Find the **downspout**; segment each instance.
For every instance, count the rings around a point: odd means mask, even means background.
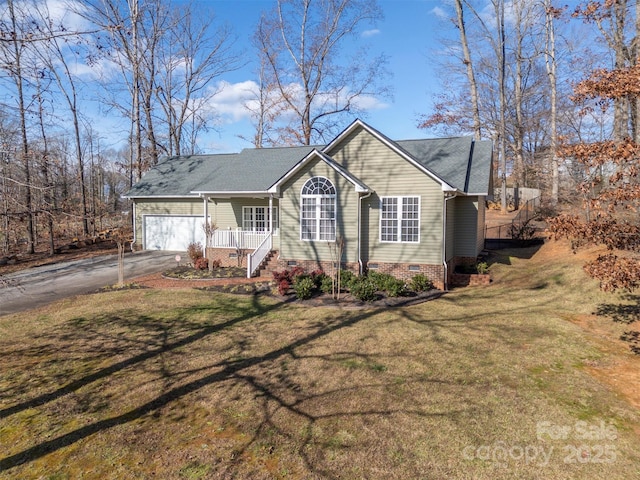
[[[362,200],[368,198],[372,195],[371,191],[364,196],[360,196],[358,204],[357,225],[357,233],[358,237],[357,248],[357,254],[359,266],[359,275],[362,275],[364,270],[361,255],[361,218]]]
[[[131,243],[130,248],[133,253],[134,250],[134,245],[136,244],[137,240],[136,236],[137,230],[136,206],[136,203],[134,199],[132,202],[132,207],[133,229],[133,238]]]
[[[442,258],[443,270],[444,274],[443,283],[444,291],[448,291],[448,268],[446,256],[447,234],[447,201],[452,199],[456,197],[458,193],[454,192],[448,196],[446,191],[445,193],[443,204],[443,231],[442,254]]]

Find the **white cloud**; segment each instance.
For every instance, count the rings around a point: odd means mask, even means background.
[[[366,30],[362,32],[361,36],[364,38],[369,38],[380,34],[382,32],[378,29],[369,29],[371,30]]]
[[[387,109],[390,105],[373,96],[369,95],[365,95],[358,98],[355,103],[359,109],[367,111]]]
[[[207,104],[207,110],[216,117],[221,124],[230,124],[243,121],[252,118],[252,112],[257,111],[258,107],[257,101],[258,85],[255,81],[247,80],[242,82],[232,83],[225,81],[218,82],[213,88],[216,93]],[[353,102],[358,109],[369,111],[384,109],[390,106],[374,96],[364,95],[359,97]],[[319,94],[316,100],[316,104],[328,103],[335,103],[335,94]],[[302,97],[302,88],[297,84],[292,83],[288,87],[289,93],[293,96]],[[341,92],[340,97],[344,96],[347,92]]]
[[[429,13],[443,20],[448,20],[450,17],[444,9],[438,6],[435,6]]]
[[[86,10],[86,6],[80,1],[68,0],[45,0],[43,3],[45,4],[49,14],[49,16],[53,22],[63,26],[68,31],[76,32],[77,31],[84,31],[89,29],[89,22],[77,13]]]
[[[251,113],[247,107],[247,103],[251,107],[251,102],[255,100],[258,89],[257,83],[251,80],[247,80],[239,83],[230,83],[226,81],[221,81],[213,87],[217,92],[208,106],[211,111],[222,118],[223,123],[233,123],[250,117]]]

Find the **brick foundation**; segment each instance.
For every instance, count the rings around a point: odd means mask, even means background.
[[[205,256],[206,258],[220,261],[221,267],[246,267],[247,263],[246,262],[247,254],[251,253],[248,249],[240,255],[240,263],[238,263],[238,252],[232,248],[206,248],[206,252]]]
[[[297,266],[302,268],[307,272],[309,272],[320,269],[325,272],[331,272],[333,268],[333,262],[329,261],[305,260],[289,260],[280,258],[277,262],[277,269],[280,270],[291,269]],[[359,274],[359,264],[352,262],[343,262],[340,269],[351,270],[355,275]]]
[[[449,277],[449,284],[452,286],[465,286],[486,285],[490,284],[490,274],[480,274],[458,273],[454,272],[457,266],[469,266],[476,265],[479,259],[475,257],[455,257],[448,263]]]
[[[411,280],[416,274],[421,274],[428,278],[433,284],[436,289],[444,290],[443,277],[444,273],[442,265],[435,265],[408,263],[393,263],[369,262],[367,268],[371,271],[389,274],[399,279],[407,281]]]
[[[399,279],[408,281],[417,274],[423,274],[432,281],[435,288],[443,290],[445,286],[443,282],[444,269],[442,265],[432,265],[412,263],[387,263],[370,261],[366,266],[368,270],[390,274]],[[449,277],[447,283],[452,286],[481,285],[488,285],[490,281],[490,275],[468,274],[455,273],[455,267],[459,265],[474,265],[478,259],[474,257],[456,257],[448,262],[447,267]],[[333,262],[329,261],[287,259],[275,257],[270,263],[269,270],[285,270],[298,266],[309,272],[320,269],[326,272],[331,272],[333,268]],[[207,248],[205,257],[220,261],[221,266],[228,267],[238,266],[238,253],[235,249]],[[359,274],[359,264],[355,262],[346,262],[341,265],[342,269],[351,270],[354,274]],[[240,266],[246,267],[246,256],[247,252],[241,255],[241,261]],[[265,277],[272,277],[270,272],[264,272]]]
[[[432,265],[408,263],[393,263],[369,262],[367,269],[373,271],[390,274],[399,279],[407,281],[411,280],[416,274],[422,274],[432,281],[435,287],[441,290],[444,290],[443,279],[443,267],[439,265]],[[281,259],[277,261],[277,268],[281,270],[294,268],[295,266],[302,267],[305,271],[310,272],[317,269],[321,269],[325,272],[331,272],[333,267],[333,262],[328,261]],[[342,269],[349,270],[356,274],[359,274],[359,264],[356,262],[346,262],[341,265]]]

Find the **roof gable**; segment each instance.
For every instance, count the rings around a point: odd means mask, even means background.
[[[305,167],[316,158],[318,158],[355,186],[356,191],[365,193],[369,191],[369,188],[359,179],[345,169],[333,159],[326,154],[316,149],[314,149],[306,156],[272,185],[269,189],[269,193],[279,193],[281,186],[289,179]]]
[[[442,189],[446,191],[451,190],[456,190],[445,180],[419,162],[408,152],[399,146],[399,142],[395,142],[377,130],[358,119],[357,119],[342,132],[321,151],[329,153],[358,129],[363,129],[379,141],[398,154],[402,158],[416,167],[441,185]]]

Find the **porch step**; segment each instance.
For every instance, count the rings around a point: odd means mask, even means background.
[[[258,276],[262,278],[268,279],[272,279],[272,272],[278,269],[278,251],[272,249],[265,258],[260,267],[258,271]]]

